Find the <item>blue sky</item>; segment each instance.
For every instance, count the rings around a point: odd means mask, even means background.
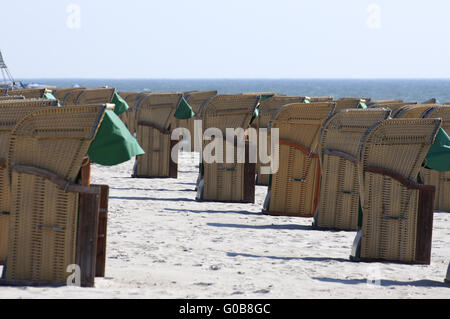
[[[279,0],[275,1],[259,0],[168,0],[162,1],[124,0],[23,0],[2,3],[0,14],[0,48],[13,75],[17,78],[81,77],[86,78],[450,78],[450,43],[448,39],[450,32],[450,0],[419,0],[339,0]]]

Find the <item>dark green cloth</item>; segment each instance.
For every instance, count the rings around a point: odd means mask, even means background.
[[[48,92],[44,94],[44,97],[45,99],[56,100],[56,99],[53,95],[52,93]]]
[[[249,125],[253,125],[252,124],[254,121],[259,115],[260,103],[258,103],[256,107],[252,117],[250,121]]]
[[[263,101],[268,99],[274,96],[276,94],[263,94],[260,96],[260,100]]]
[[[195,116],[195,114],[192,109],[192,108],[185,99],[183,96],[180,102],[174,115],[175,118],[180,119],[189,119]]]
[[[358,106],[358,109],[367,109],[367,105],[363,102],[360,102]]]
[[[88,151],[88,155],[92,162],[106,166],[111,166],[120,164],[129,160],[138,155],[146,154],[145,153],[138,143],[135,137],[132,136],[124,124],[116,114],[111,110],[107,110],[93,142],[92,142]]]
[[[427,154],[424,164],[425,167],[434,170],[441,172],[445,172],[450,171],[450,139],[448,135],[444,129],[440,128],[437,134],[434,142],[430,148]]]
[[[115,106],[114,113],[118,115],[122,114],[123,113],[129,109],[129,107],[126,101],[116,92],[115,92],[112,100],[111,103],[115,104]]]

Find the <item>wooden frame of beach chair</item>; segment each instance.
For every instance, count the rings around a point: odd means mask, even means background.
[[[10,201],[10,177],[11,179],[8,162],[8,154],[10,138],[11,133],[17,123],[28,114],[45,107],[58,106],[57,101],[45,99],[34,99],[24,100],[10,100],[0,101],[0,264],[4,263],[6,259],[8,250],[8,235],[9,223]]]
[[[194,140],[194,126],[195,120],[201,120],[200,111],[205,104],[212,98],[217,95],[218,92],[215,90],[209,90],[207,91],[192,91],[183,93],[186,101],[190,106],[195,115],[189,119],[175,119],[174,128],[183,128],[188,129],[191,135],[191,139],[190,143],[191,147],[191,150],[193,150]]]
[[[440,172],[422,167],[421,174],[424,183],[429,185],[433,185],[436,187],[435,202],[434,200],[435,206],[434,205],[435,210],[450,212],[450,172]],[[426,110],[422,116],[422,118],[440,118],[442,121],[442,127],[446,132],[450,132],[450,106],[439,106],[431,107],[427,110]]]
[[[300,103],[285,105],[274,114],[269,127],[271,129],[279,129],[279,171],[271,175],[271,179],[263,209],[264,214],[284,216],[313,217],[317,207],[319,198],[321,169],[319,161],[318,148],[321,128],[326,119],[334,112],[335,106],[334,101],[324,103]]]
[[[274,96],[270,98],[261,101],[259,107],[259,114],[252,124],[252,127],[256,129],[258,134],[260,129],[263,128],[267,129],[274,113],[279,110],[283,106],[288,104],[299,103],[304,103],[307,97],[297,96],[298,97],[278,96]],[[269,184],[270,175],[261,173],[261,166],[265,166],[265,164],[262,164],[259,157],[259,149],[260,145],[259,138],[259,134],[258,135],[258,160],[256,164],[256,185],[268,186]],[[271,144],[270,142],[271,138],[269,134],[267,136],[267,151],[270,152],[271,148]]]
[[[136,110],[137,128],[136,137],[139,144],[146,151],[144,155],[137,156],[132,177],[139,178],[177,178],[178,165],[171,157],[171,151],[178,141],[171,141],[171,135],[175,119],[174,114],[182,98],[182,93],[149,93],[139,102]]]
[[[401,107],[394,111],[393,110],[392,117],[395,118],[421,118],[424,113],[430,108],[436,106],[436,104],[415,104],[411,105],[408,105]]]
[[[441,124],[441,119],[392,119],[383,122],[370,129],[362,139],[359,159],[362,164],[360,168],[359,180],[362,215],[360,219],[360,228],[354,242],[350,259],[354,261],[386,261],[415,264],[429,264],[431,257],[431,246],[433,219],[433,211],[435,187],[431,185],[425,185],[417,183],[417,178],[423,162]]]
[[[107,105],[83,106],[41,109],[24,117],[16,126],[11,134],[8,160],[11,172],[11,203],[8,256],[2,279],[0,285],[39,286],[61,286],[67,284],[71,275],[80,276],[80,284],[84,287],[94,287],[97,246],[99,209],[101,189],[95,186],[87,187],[76,183],[84,158],[108,107]]]
[[[256,163],[250,163],[250,159],[249,155],[250,145],[248,141],[245,141],[245,158],[244,163],[239,163],[237,159],[238,153],[236,147],[234,150],[234,158],[233,163],[226,163],[226,128],[247,130],[260,100],[260,95],[253,95],[239,94],[237,95],[217,95],[211,98],[207,104],[205,104],[201,111],[202,126],[204,131],[210,128],[216,128],[221,131],[223,138],[223,149],[217,149],[217,155],[223,159],[223,163],[214,162],[210,163],[204,160],[204,156],[201,157],[200,171],[197,188],[196,201],[203,201],[234,202],[247,203],[254,203],[255,197],[255,173]],[[208,144],[213,142],[203,141],[203,151]],[[234,142],[234,146],[236,146],[237,140],[235,137]]]
[[[327,120],[322,128],[320,143],[321,187],[318,207],[314,217],[314,229],[357,230],[358,226],[359,190],[358,174],[359,164],[358,158],[361,139],[367,130],[376,124],[388,118],[390,114],[390,109],[372,109],[350,109],[336,112]]]
[[[7,89],[6,94],[7,95],[23,96],[27,99],[36,99],[43,98],[45,94],[46,93],[50,93],[53,91],[52,90],[45,88],[27,88],[23,89]]]

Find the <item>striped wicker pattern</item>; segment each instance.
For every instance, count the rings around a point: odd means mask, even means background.
[[[339,111],[329,118],[322,129],[319,154],[321,159],[322,177],[319,203],[315,218],[315,227],[343,230],[358,230],[358,207],[359,203],[358,160],[360,141],[366,131],[375,124],[388,118],[391,113],[388,109],[375,109],[357,109]]]
[[[26,116],[17,125],[11,135],[9,158],[12,168],[12,177],[11,186],[12,192],[7,267],[4,279],[8,281],[28,281],[39,284],[64,284],[68,275],[66,271],[68,265],[75,264],[75,256],[78,209],[78,194],[70,191],[66,191],[50,179],[16,170],[17,165],[24,165],[44,170],[68,181],[68,185],[74,181],[78,174],[90,144],[104,115],[106,105],[86,106],[41,109]]]
[[[236,151],[233,163],[225,163],[226,155],[226,150],[219,148],[218,153],[219,156],[223,155],[223,163],[203,163],[204,170],[203,179],[203,187],[199,188],[196,200],[213,201],[240,202],[254,202],[254,190],[255,176],[248,177],[248,163],[238,163],[236,159]],[[210,128],[216,128],[220,130],[225,138],[226,128],[241,128],[245,130],[249,127],[251,119],[259,102],[259,95],[242,95],[218,95],[214,97],[205,105],[201,111],[201,115],[203,126],[203,130]],[[204,142],[204,150],[207,146],[210,142]],[[248,178],[253,179],[248,182]],[[224,149],[226,144],[224,140]]]
[[[440,172],[424,168],[422,168],[421,174],[422,174],[424,183],[428,185],[434,185],[436,188],[435,200],[435,204],[434,208],[437,210],[450,212],[450,172]],[[442,127],[446,132],[450,132],[450,107],[446,106],[437,106],[429,108],[423,115],[423,118],[440,118],[442,121]]]
[[[363,99],[352,99],[348,98],[346,99],[338,100],[334,101],[335,105],[336,105],[335,110],[338,111],[348,109],[357,109],[361,102],[365,102],[364,101]]]
[[[76,87],[74,88],[64,88],[55,90],[52,94],[57,100],[61,101],[62,104],[64,104],[64,101],[69,95],[76,96],[77,91],[79,93],[86,88],[82,87]]]
[[[270,98],[260,102],[259,111],[259,116],[253,121],[252,127],[256,129],[259,133],[259,129],[267,129],[274,113],[279,110],[283,106],[288,104],[297,103],[304,103],[306,98],[307,97],[300,97],[274,96]],[[262,164],[259,160],[259,154],[258,156],[258,161],[256,164],[256,169],[257,177],[256,184],[268,186],[269,185],[270,175],[266,174],[261,174],[260,170],[261,166],[265,166],[268,164]],[[268,132],[267,143],[267,151],[270,152],[271,148],[271,138]],[[258,139],[258,155],[259,153],[259,147],[260,143]]]
[[[170,169],[172,164],[171,155],[171,132],[173,128],[174,118],[174,114],[182,98],[182,93],[149,93],[139,103],[137,107],[137,140],[144,150],[146,154],[137,157],[137,160],[133,177],[157,178],[177,177],[172,175]]]
[[[272,175],[272,182],[268,192],[264,212],[275,215],[306,217],[313,217],[318,201],[320,186],[320,166],[318,153],[318,147],[321,127],[327,118],[334,111],[335,103],[313,103],[309,104],[299,103],[286,105],[275,113],[269,127],[279,129],[280,142],[279,155],[279,171]]]
[[[13,95],[15,96],[0,96],[0,102],[11,100],[18,100],[25,99],[25,97],[23,96],[17,95],[19,96]]]
[[[387,108],[391,109],[392,114],[393,113],[405,106],[409,106],[417,104],[416,102],[401,102],[399,103],[378,103],[372,104],[368,107],[371,108]]]
[[[393,111],[392,117],[397,118],[408,118],[412,119],[417,118],[421,118],[424,113],[430,108],[436,106],[435,104],[415,104],[413,105],[408,105],[401,107],[395,111]]]
[[[2,214],[10,211],[10,180],[11,176],[10,175],[7,161],[11,132],[19,121],[28,114],[45,107],[56,106],[57,102],[53,100],[16,100],[14,101],[6,101],[0,102],[0,186],[0,264],[5,261],[7,254],[7,249],[9,217],[10,216]]]
[[[373,107],[377,107],[374,105],[378,105],[381,107],[382,105],[389,104],[397,104],[406,103],[402,100],[398,99],[387,99],[383,100],[370,100],[370,103],[369,101],[368,106]],[[413,104],[415,103],[410,103]]]
[[[135,127],[135,118],[136,110],[135,103],[138,97],[142,93],[136,92],[119,92],[119,94],[127,103],[129,107],[128,110],[120,115],[119,116],[132,134],[135,133],[136,128]]]
[[[431,251],[431,232],[428,238],[424,238],[426,231],[432,229],[432,209],[427,211],[422,207],[427,204],[418,200],[421,195],[420,185],[416,182],[422,163],[434,139],[441,122],[437,119],[394,119],[383,122],[370,130],[363,140],[359,159],[363,166],[360,170],[360,197],[363,210],[361,236],[360,259],[365,260],[385,260],[408,263],[429,263],[429,251],[425,253],[419,248],[424,241]],[[428,255],[428,258],[420,259],[422,254]],[[424,228],[424,219],[429,222]]]
[[[111,103],[115,92],[115,88],[89,88],[78,91],[74,91],[65,97],[66,98],[62,101],[62,105],[66,106],[77,105],[87,105],[102,104]]]
[[[24,89],[7,89],[6,94],[6,95],[15,96],[23,96],[28,99],[35,98],[35,99],[39,98],[43,98],[45,93],[50,92],[51,92],[51,90],[44,88],[28,88]]]
[[[309,97],[309,101],[312,103],[329,102],[333,101],[335,99],[331,96],[322,96],[318,97]]]

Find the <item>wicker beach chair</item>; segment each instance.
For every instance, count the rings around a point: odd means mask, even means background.
[[[63,104],[65,99],[70,95],[75,96],[76,96],[77,91],[79,93],[86,88],[82,87],[74,87],[72,88],[63,88],[54,90],[52,94],[53,94],[53,96]]]
[[[32,98],[36,99],[40,98],[44,98],[45,94],[50,92],[51,94],[52,90],[45,88],[27,88],[25,89],[7,89],[6,94],[6,95],[15,96],[23,96],[28,99],[32,99]]]
[[[182,98],[182,93],[149,93],[139,102],[136,113],[137,125],[137,130],[136,134],[138,142],[146,152],[146,155],[137,156],[136,163],[134,168],[133,177],[140,178],[177,178],[177,163],[171,159],[171,151],[173,147],[177,142],[170,139],[174,124],[174,114]]]
[[[377,103],[371,104],[367,107],[372,108],[390,108],[392,113],[397,112],[397,110],[398,110],[403,107],[408,106],[416,105],[418,103],[416,102],[402,102],[396,103]]]
[[[40,109],[24,117],[15,127],[11,134],[8,160],[11,173],[11,204],[8,252],[6,267],[0,285],[28,285],[32,286],[47,285],[53,286],[66,285],[69,276],[76,264],[80,267],[81,286],[93,286],[95,275],[96,248],[98,229],[98,219],[101,191],[99,187],[77,185],[77,177],[91,142],[94,138],[107,108],[106,105]]]
[[[269,129],[279,128],[279,171],[271,175],[271,180],[262,212],[267,214],[284,216],[313,217],[318,204],[320,185],[320,167],[318,149],[321,127],[325,121],[334,111],[335,105],[333,101],[328,103],[292,104],[284,106],[274,114]]]
[[[11,100],[19,100],[26,99],[24,98],[26,97],[18,95],[20,96],[0,96],[0,102]]]
[[[434,209],[442,211],[450,212],[450,172],[441,172],[429,169],[423,167],[421,171],[421,175],[425,184],[430,185],[434,185],[436,188]],[[450,131],[450,106],[443,106],[439,106],[431,107],[422,115],[422,118],[440,118],[442,121],[442,127],[448,134]]]
[[[194,126],[195,120],[201,120],[200,111],[203,106],[212,98],[217,95],[217,90],[211,90],[209,91],[192,91],[183,93],[184,97],[186,101],[192,109],[195,115],[189,119],[175,119],[174,128],[184,128],[188,129],[191,135],[191,142],[190,140],[191,149],[193,149],[194,141]]]
[[[433,215],[434,186],[418,184],[417,178],[423,162],[441,124],[441,119],[393,119],[385,121],[369,130],[362,139],[359,159],[362,164],[359,171],[360,196],[362,211],[362,215],[360,219],[360,229],[357,234],[352,250],[351,259],[355,261],[376,261],[383,260],[395,262],[426,264],[430,264]]]
[[[115,88],[89,88],[87,89],[79,90],[75,90],[68,94],[61,102],[62,106],[81,105],[102,104],[111,103],[115,92]]]
[[[307,97],[299,97],[275,96],[268,99],[264,100],[260,102],[259,110],[259,114],[252,124],[252,127],[256,129],[259,134],[259,129],[267,129],[274,113],[279,110],[283,106],[288,104],[299,103],[304,103]],[[259,152],[260,142],[258,136],[258,160],[256,164],[256,175],[257,173],[256,185],[268,186],[269,184],[270,175],[266,174],[261,174],[261,167],[266,165],[260,162]],[[267,152],[270,152],[271,148],[271,137],[268,131],[267,140]]]
[[[369,107],[378,107],[375,105],[379,105],[392,104],[399,104],[404,103],[404,101],[400,99],[385,99],[383,100],[369,100],[371,101],[367,103],[368,108]]]
[[[430,108],[436,106],[436,104],[415,104],[413,105],[409,105],[403,106],[394,111],[393,112],[392,117],[395,118],[411,118],[409,119],[417,118],[421,118],[424,113]]]
[[[319,202],[317,211],[314,217],[314,227],[323,229],[358,230],[359,187],[358,178],[359,161],[358,160],[360,141],[366,131],[375,124],[387,119],[390,114],[390,109],[379,109],[358,110],[352,109],[336,112],[327,120],[322,129],[319,151],[322,175]]]
[[[200,165],[201,168],[197,188],[197,193],[196,200],[201,201],[210,201],[231,202],[254,203],[255,197],[255,171],[256,163],[250,163],[249,156],[249,152],[250,146],[248,141],[245,141],[245,161],[238,161],[238,155],[239,151],[235,147],[233,161],[227,164],[226,157],[226,128],[247,130],[260,100],[260,95],[250,95],[240,94],[238,95],[218,95],[214,97],[202,108],[201,112],[202,126],[205,133],[207,129],[214,128],[218,129],[223,136],[223,149],[216,149],[216,154],[220,159],[216,161],[205,160],[205,156],[202,157],[203,161]],[[207,148],[211,142],[204,141],[203,146],[203,151]],[[232,146],[236,146],[236,140]]]
[[[320,96],[318,97],[310,97],[308,98],[311,103],[318,103],[327,102],[331,102],[335,99],[331,96]]]
[[[335,103],[335,111],[338,111],[348,109],[356,109],[362,104],[360,103],[365,103],[365,100],[363,99],[357,99],[345,98],[347,99],[343,99],[334,101],[332,102]]]
[[[8,250],[8,235],[9,223],[10,201],[10,178],[11,178],[7,159],[11,132],[19,121],[28,114],[45,107],[57,106],[57,101],[53,100],[34,100],[18,100],[0,101],[0,265],[5,262]]]

